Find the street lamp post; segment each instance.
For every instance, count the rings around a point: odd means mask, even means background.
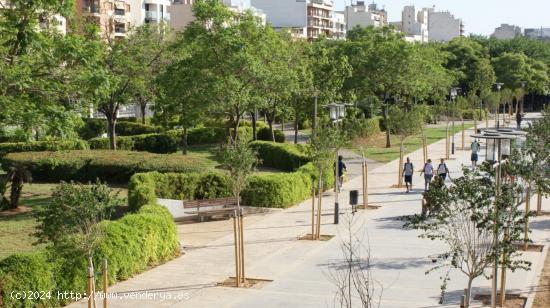
[[[480,134],[475,134],[470,137],[486,140],[486,161],[490,162],[495,170],[496,186],[495,198],[497,198],[500,194],[502,164],[506,162],[504,159],[511,154],[512,141],[511,141],[517,137],[512,134],[504,134],[498,131],[487,130]],[[492,272],[492,282],[491,305],[493,308],[497,307],[498,272],[499,254],[495,252],[495,254]],[[498,219],[499,213],[495,203],[494,223],[493,246],[497,248],[499,240]],[[505,283],[504,279],[501,283],[501,294],[500,303],[504,298]],[[501,278],[505,279],[505,274],[503,274]]]
[[[339,168],[339,149],[340,148],[336,147],[335,162],[335,193],[334,216],[334,224],[339,224],[339,191],[341,183],[340,182],[340,176],[341,176]],[[335,125],[338,130],[338,122],[345,118],[345,112],[346,104],[341,104],[333,103],[326,106],[329,110],[330,119]]]
[[[499,95],[498,102],[496,110],[496,127],[497,129],[500,128],[500,109],[501,99],[500,95],[501,89],[504,84],[502,83],[497,83],[494,85],[496,85],[498,92]]]
[[[456,96],[457,98],[459,88],[454,87],[450,89],[451,107],[452,127],[452,139],[451,154],[454,155],[455,153],[455,112]]]
[[[521,113],[522,115],[523,111],[523,108],[525,96],[525,92],[526,81],[520,81],[522,92],[521,104],[517,104],[516,107],[516,114]]]

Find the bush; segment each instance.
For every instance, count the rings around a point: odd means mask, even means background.
[[[312,126],[309,118],[305,117],[301,117],[298,122],[298,126],[299,130],[302,130],[311,128]]]
[[[93,138],[88,141],[90,149],[97,150],[106,150],[110,149],[110,142],[109,138],[103,138]],[[131,137],[127,137],[121,136],[123,137],[116,137],[117,150],[127,150],[129,151],[134,149],[134,139]]]
[[[258,155],[262,161],[261,164],[266,167],[274,168],[286,171],[292,171],[306,164],[310,161],[309,157],[302,151],[301,147],[291,144],[281,144],[265,141],[255,141],[250,143],[251,147],[258,152]]]
[[[258,140],[268,141],[272,141],[271,135],[270,131],[268,127],[264,127],[266,128],[262,128],[257,131],[257,136]],[[273,134],[274,132],[275,142],[281,143],[285,143],[285,136],[283,132],[279,130],[275,130],[274,129]]]
[[[96,118],[88,118],[84,120],[84,125],[79,129],[78,133],[81,139],[88,140],[94,138],[99,137],[107,132],[107,123],[106,119]]]
[[[196,173],[167,173],[163,174],[156,172],[134,174],[129,181],[128,204],[131,210],[136,211],[142,206],[156,201],[158,197],[172,199],[187,199],[191,200],[216,198],[232,196],[232,194],[227,176],[221,173],[216,172]]]
[[[354,137],[364,138],[368,138],[380,133],[380,121],[378,117],[368,119],[351,119],[346,122],[346,127],[353,132]]]
[[[221,143],[225,141],[227,137],[226,131],[224,128],[214,127],[206,127],[202,128],[196,128],[189,130],[188,135],[188,145],[195,145],[212,144]],[[181,136],[183,132],[181,131],[176,131],[178,136],[181,141]]]
[[[247,188],[241,193],[243,205],[261,207],[286,208],[295,204],[307,198],[311,193],[312,181],[307,174],[300,172],[294,172],[290,173],[257,175],[249,177]]]
[[[464,120],[472,120],[474,119],[474,115],[476,116],[478,121],[480,121],[484,119],[485,117],[485,110],[473,109],[469,109],[465,110],[462,110],[462,116]]]
[[[0,157],[7,155],[9,153],[27,152],[48,151],[76,150],[85,150],[89,148],[88,143],[82,140],[50,140],[46,141],[25,142],[11,143],[0,143]]]
[[[2,167],[5,171],[17,164],[23,164],[32,174],[33,180],[39,182],[55,182],[64,181],[93,182],[97,179],[112,183],[126,183],[134,173],[156,171],[163,173],[172,172],[196,172],[208,169],[208,165],[200,158],[185,156],[178,154],[156,154],[140,152],[120,151],[88,151],[40,152],[14,153],[5,156],[2,160]]]
[[[118,280],[124,280],[153,266],[172,259],[179,254],[179,243],[176,228],[171,215],[165,208],[155,205],[147,205],[135,214],[130,214],[117,221],[102,221],[103,236],[94,257],[94,263],[98,265],[105,258],[109,261],[108,274],[111,284]],[[43,307],[60,306],[68,302],[57,302],[57,292],[71,291],[83,293],[86,289],[86,261],[83,255],[59,255],[47,249],[29,254],[16,254],[0,261],[0,299],[5,307]],[[16,300],[10,297],[11,291],[52,291],[52,299],[34,300]],[[96,285],[101,285],[100,280],[103,277],[97,276]]]
[[[156,133],[160,131],[160,128],[155,126],[127,121],[123,121],[117,123],[115,130],[117,135],[122,136],[130,136]]]

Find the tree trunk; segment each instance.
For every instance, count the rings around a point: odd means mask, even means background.
[[[252,117],[252,122],[253,140],[256,141],[257,139],[257,120],[256,115],[257,117],[257,111],[255,110],[251,113]]]
[[[316,95],[314,98],[314,108],[312,124],[312,135],[314,136],[316,135],[317,123],[318,104],[318,98]]]
[[[390,131],[389,122],[388,107],[386,106],[385,105],[383,115],[386,128],[386,148],[391,148],[391,144]]]
[[[275,142],[275,139],[273,127],[273,123],[275,119],[275,113],[273,112],[266,112],[267,120],[269,128],[270,133],[270,137],[271,141]]]
[[[19,202],[23,187],[24,183],[23,180],[22,175],[19,170],[16,170],[14,175],[13,178],[11,186],[10,203],[9,209],[17,209],[19,204]]]
[[[141,102],[140,105],[141,116],[141,120],[142,124],[146,124],[146,113],[147,103],[145,102]]]
[[[116,120],[117,120],[115,115],[111,114],[112,115],[107,115],[108,129],[108,134],[110,145],[111,150],[117,150],[116,139]]]
[[[188,149],[188,129],[186,126],[183,130],[182,141],[182,155],[187,155]]]
[[[285,127],[285,119],[284,115],[282,116],[281,117],[281,131],[283,131],[284,133]]]
[[[238,134],[238,130],[240,123],[240,116],[238,113],[237,115],[234,122],[234,128],[233,126],[234,132],[234,137],[233,141],[236,142],[237,142],[239,137]]]
[[[466,291],[465,298],[464,306],[465,308],[469,308],[471,300],[471,295],[472,285],[474,278],[475,277],[468,277],[468,283]]]
[[[294,130],[294,144],[296,144],[298,143],[298,139],[299,123],[299,117],[298,112],[295,113]]]

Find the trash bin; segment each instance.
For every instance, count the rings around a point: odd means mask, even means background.
[[[349,199],[350,205],[358,205],[358,200],[359,194],[358,190],[351,190],[350,192]]]

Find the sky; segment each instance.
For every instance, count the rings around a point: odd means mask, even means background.
[[[546,27],[550,28],[550,0],[377,0],[376,2],[380,7],[384,7],[388,11],[389,21],[400,21],[403,7],[407,5],[415,5],[417,9],[425,7],[432,7],[435,5],[437,11],[449,11],[457,17],[462,19],[466,27],[465,29],[467,33],[489,35],[501,24],[505,23],[518,25],[522,28],[535,28]],[[342,10],[352,0],[335,0],[335,6],[337,10]],[[248,3],[250,0],[233,0],[233,2],[241,2]],[[369,4],[372,0],[365,0]]]

